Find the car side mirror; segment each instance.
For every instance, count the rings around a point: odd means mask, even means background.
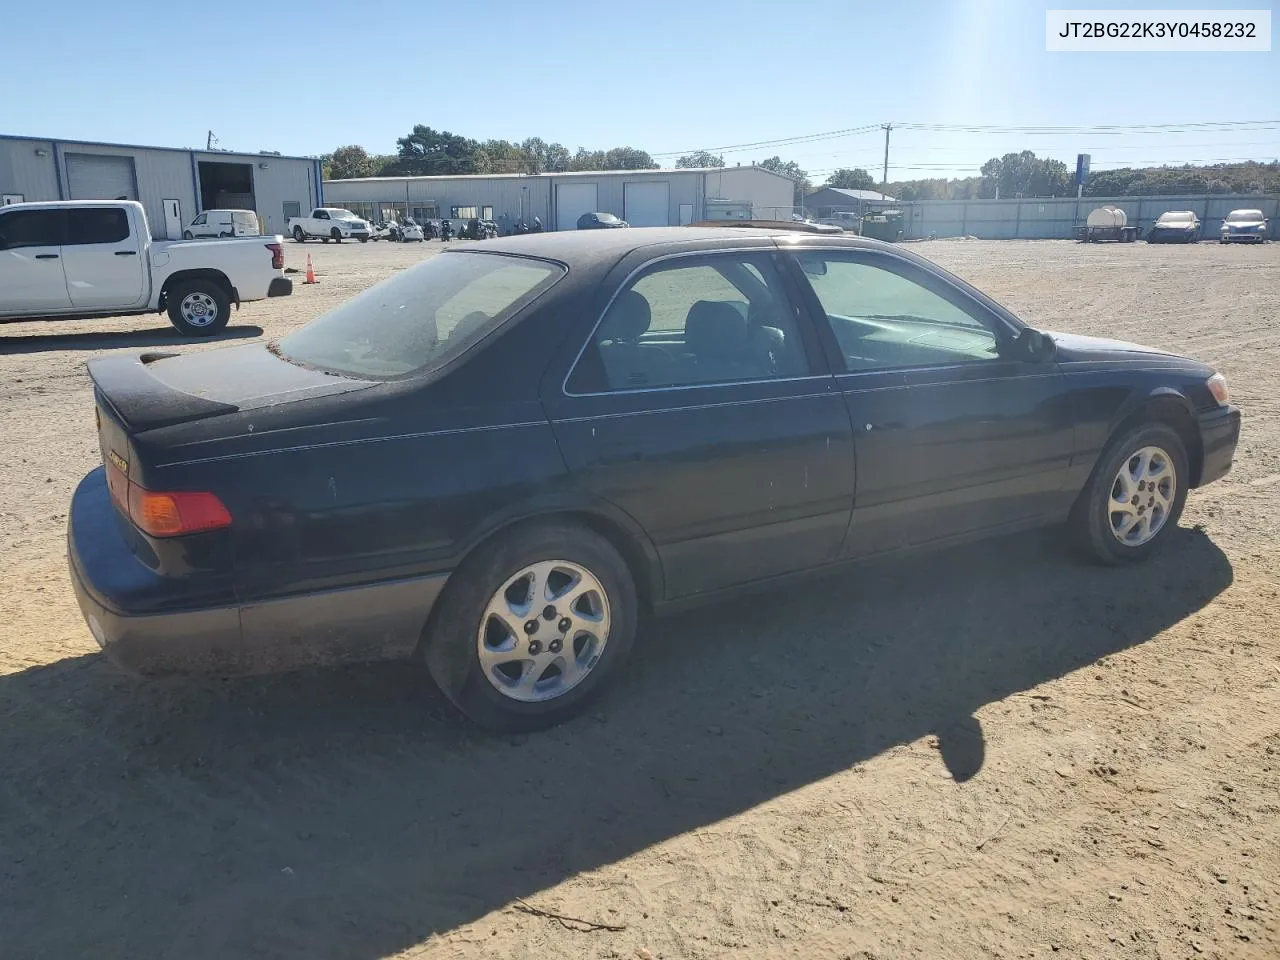
[[[1053,339],[1047,334],[1033,328],[1028,327],[1023,329],[1014,342],[1016,357],[1032,362],[1046,362],[1052,359],[1056,353],[1056,345]]]

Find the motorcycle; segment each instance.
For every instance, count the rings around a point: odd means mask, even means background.
[[[453,238],[453,230],[451,222],[447,219],[443,219],[441,222],[440,233],[440,238],[442,242],[447,242]]]

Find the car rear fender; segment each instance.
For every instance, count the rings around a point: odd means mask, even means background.
[[[614,504],[580,491],[566,489],[546,494],[512,507],[492,516],[467,544],[458,561],[459,565],[481,545],[505,534],[517,526],[533,522],[552,520],[578,523],[606,538],[624,558],[633,576],[642,605],[648,607],[660,601],[664,595],[664,582],[660,559],[652,541],[635,519]]]

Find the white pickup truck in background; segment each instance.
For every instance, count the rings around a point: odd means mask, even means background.
[[[309,217],[292,217],[287,220],[286,229],[296,242],[302,243],[309,239],[319,239],[326,244],[331,239],[339,243],[344,239],[355,239],[366,243],[372,235],[371,225],[351,212],[341,208],[321,208],[314,209]]]
[[[169,242],[153,241],[143,206],[135,201],[66,201],[42,203],[21,203],[0,208],[0,321],[20,319],[74,319],[167,311],[172,325],[188,336],[213,336],[227,325],[232,304],[291,294],[293,282],[283,275],[283,249],[281,236]]]

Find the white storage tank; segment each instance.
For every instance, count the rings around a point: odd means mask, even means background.
[[[1090,212],[1087,218],[1087,227],[1092,228],[1124,228],[1127,224],[1127,219],[1124,209],[1115,206],[1105,205]]]

